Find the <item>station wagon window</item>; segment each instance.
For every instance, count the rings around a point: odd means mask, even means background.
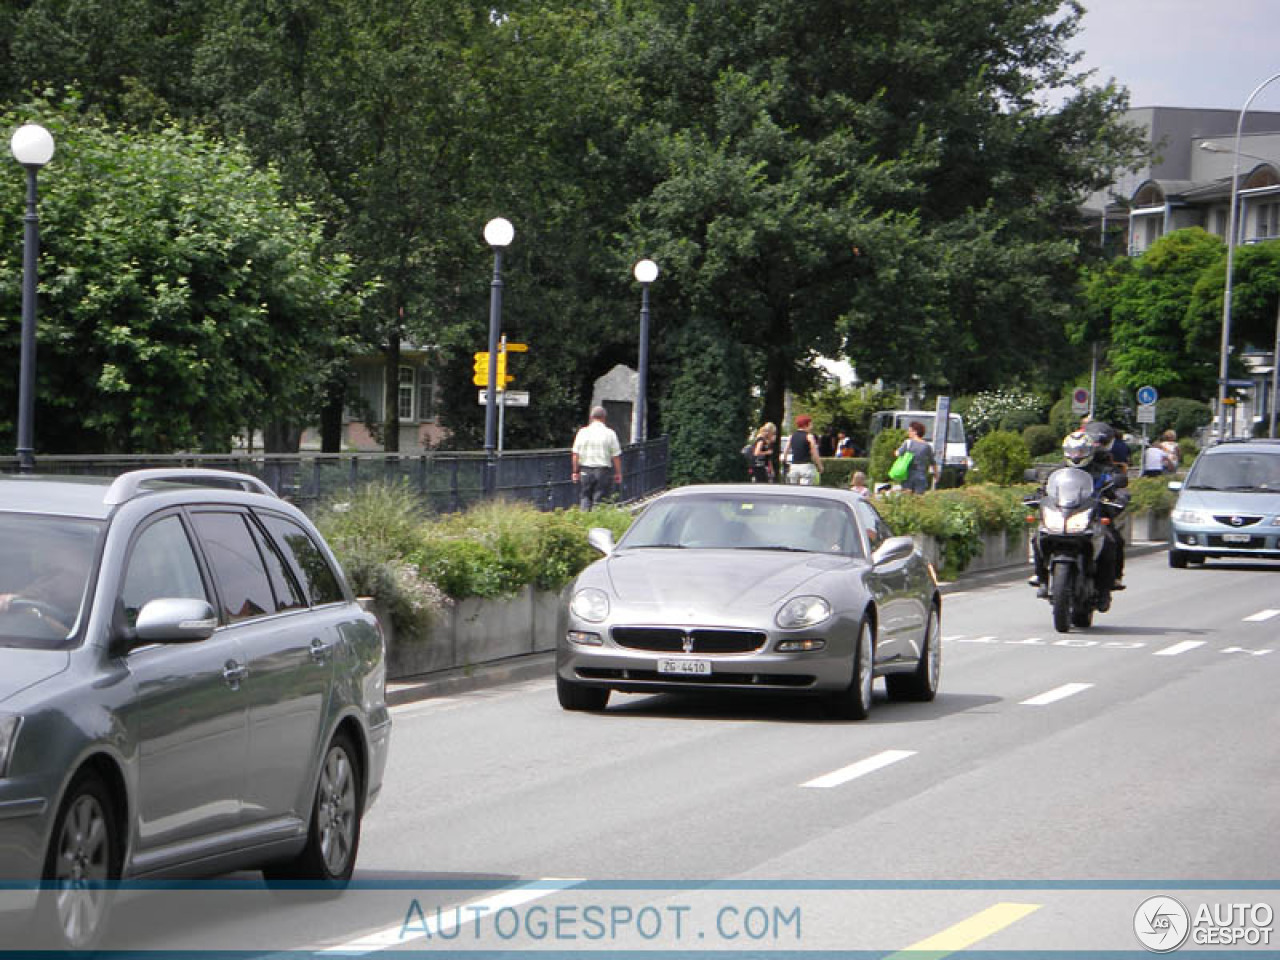
[[[127,624],[131,627],[135,625],[139,611],[149,601],[162,598],[175,598],[209,600],[192,546],[178,515],[169,515],[158,520],[143,530],[133,545],[124,577],[121,596]]]
[[[342,590],[334,573],[324,556],[306,532],[294,522],[274,514],[262,514],[261,518],[267,528],[302,576],[313,605],[340,602],[345,599]]]
[[[223,614],[229,621],[234,622],[265,614],[275,609],[275,601],[263,561],[244,516],[238,513],[200,512],[193,517],[197,533],[204,547],[220,596]]]
[[[276,602],[276,611],[282,611],[307,607],[307,601],[275,544],[255,525],[251,523],[250,527],[255,541],[265,561]]]

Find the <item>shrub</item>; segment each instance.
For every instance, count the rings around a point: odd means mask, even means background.
[[[359,489],[345,501],[333,502],[321,509],[315,518],[316,525],[327,541],[375,545],[388,557],[403,557],[418,547],[426,513],[419,498],[406,483],[397,483],[371,483]]]
[[[1023,440],[1026,445],[1031,456],[1035,458],[1055,453],[1060,449],[1061,438],[1051,425],[1039,424],[1027,427],[1022,432]]]
[[[1189,468],[1189,467],[1199,452],[1199,448],[1192,436],[1181,437],[1178,441],[1178,446],[1181,454],[1180,461],[1180,468],[1184,470]]]
[[[1160,477],[1136,477],[1129,480],[1130,501],[1127,510],[1131,513],[1142,513],[1150,511],[1170,511],[1176,500],[1176,493],[1168,488],[1168,479]]]
[[[1194,399],[1179,397],[1161,398],[1157,401],[1153,429],[1156,435],[1172,428],[1180,437],[1193,435],[1202,427],[1210,423],[1212,416],[1212,409],[1209,404]]]
[[[820,484],[823,486],[843,488],[848,488],[853,473],[860,470],[867,473],[869,458],[824,458]]]
[[[1041,399],[1033,394],[1017,390],[984,391],[965,399],[964,407],[967,427],[973,436],[980,437],[997,429],[1020,430],[1024,427],[1041,421],[1045,404]],[[1005,421],[1010,419],[1014,425],[1006,426]]]
[[[888,482],[888,471],[895,459],[894,452],[906,438],[907,432],[900,428],[891,428],[881,431],[873,440],[868,461],[868,472],[871,479],[877,482]]]
[[[981,481],[1005,485],[1021,482],[1026,469],[1031,466],[1031,455],[1025,442],[1019,434],[1001,430],[997,430],[986,435],[974,445],[972,455]]]
[[[935,491],[921,495],[895,493],[877,498],[876,506],[895,534],[925,534],[937,538],[942,552],[942,573],[951,578],[962,571],[981,550],[983,533],[1017,532],[1025,526],[1025,510],[1020,499],[1031,486],[1005,487],[980,484],[959,489]]]

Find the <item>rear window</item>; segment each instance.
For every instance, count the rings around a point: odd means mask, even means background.
[[[70,646],[78,629],[86,592],[98,552],[105,524],[100,521],[26,514],[0,513],[0,646],[51,648]]]

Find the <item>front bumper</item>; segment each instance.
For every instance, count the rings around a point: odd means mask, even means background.
[[[0,781],[0,916],[27,913],[35,906],[38,893],[37,885],[43,869],[44,840],[51,814],[50,803],[21,780]]]
[[[1187,554],[1205,557],[1227,557],[1280,559],[1280,527],[1259,524],[1240,529],[1220,524],[1199,524],[1193,525],[1173,522],[1170,543],[1171,548]]]

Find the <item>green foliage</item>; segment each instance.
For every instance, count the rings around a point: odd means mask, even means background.
[[[1044,400],[1035,394],[1015,389],[985,391],[964,399],[963,414],[967,430],[973,438],[979,438],[994,430],[1020,431],[1026,427],[1042,421],[1046,406]]]
[[[1127,430],[1133,427],[1134,412],[1129,391],[1119,385],[1109,373],[1101,372],[1098,377],[1094,398],[1094,418],[1110,424],[1118,430]],[[1086,375],[1079,378],[1076,384],[1064,386],[1062,396],[1052,407],[1049,416],[1049,423],[1059,434],[1059,442],[1069,434],[1079,428],[1081,416],[1072,412],[1071,394],[1077,386],[1088,387],[1090,378]]]
[[[895,493],[877,498],[876,505],[895,534],[925,534],[937,538],[942,552],[942,573],[952,577],[962,571],[981,550],[983,535],[1003,532],[1016,533],[1025,526],[1025,510],[1020,499],[1031,487],[995,487],[984,483],[957,489],[932,491],[921,495]]]
[[[907,431],[900,428],[888,428],[878,433],[872,443],[868,460],[868,475],[872,481],[879,483],[888,481],[888,472],[896,458],[894,452],[907,437]]]
[[[1180,459],[1180,468],[1184,470],[1188,468],[1200,451],[1200,449],[1193,436],[1181,436],[1178,440],[1178,444],[1181,456]]]
[[[1172,428],[1179,437],[1190,436],[1210,422],[1212,418],[1212,409],[1208,403],[1184,397],[1162,397],[1157,400],[1154,423],[1152,427],[1154,433],[1159,434]]]
[[[326,504],[314,517],[317,527],[329,543],[362,542],[373,546],[387,556],[404,557],[420,547],[423,525],[427,516],[420,499],[407,482],[395,483],[371,483],[361,488],[347,500]]]
[[[973,447],[972,454],[978,476],[985,482],[1001,485],[1021,483],[1025,470],[1031,466],[1031,454],[1021,435],[1010,431],[997,430],[982,437]]]
[[[857,471],[868,472],[869,458],[860,457],[858,458],[824,458],[820,481],[820,485],[829,487],[846,488],[850,485],[852,474]]]
[[[900,408],[902,399],[897,393],[878,391],[871,387],[843,387],[835,383],[797,398],[794,407],[794,414],[807,414],[812,417],[815,431],[822,433],[829,427],[844,431],[861,450],[868,450],[871,415],[876,411]]]
[[[1133,514],[1155,511],[1168,511],[1172,509],[1177,497],[1176,493],[1168,488],[1168,479],[1161,477],[1131,477],[1129,482],[1130,501],[1126,511]]]
[[[1046,424],[1040,424],[1027,427],[1022,432],[1023,440],[1032,458],[1036,458],[1055,453],[1060,449],[1062,437],[1053,427]]]

